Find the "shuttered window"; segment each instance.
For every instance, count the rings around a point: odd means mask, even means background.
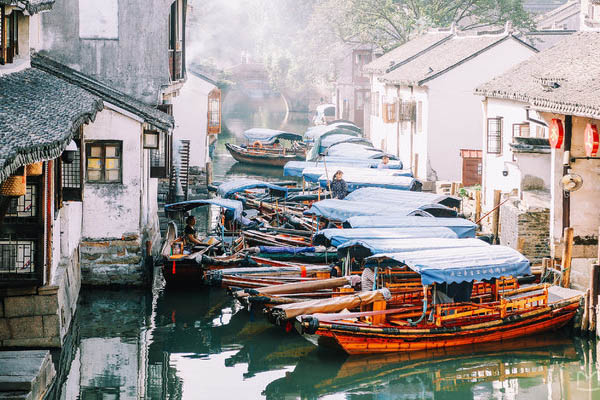
[[[502,154],[502,118],[487,118],[487,154]]]

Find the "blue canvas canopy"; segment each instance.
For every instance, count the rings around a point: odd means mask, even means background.
[[[314,138],[312,147],[306,156],[306,160],[313,160],[317,159],[320,155],[325,153],[330,145],[336,143],[336,139],[342,141],[346,141],[350,138],[355,137],[360,137],[360,134],[358,132],[347,130],[343,130],[343,132],[339,132],[339,128],[324,133]],[[365,146],[364,144],[361,145]]]
[[[337,166],[347,166],[365,168],[375,168],[380,164],[380,160],[376,159],[365,159],[361,160],[345,158],[338,158],[325,157],[323,158],[319,158],[319,161],[291,161],[285,164],[284,169],[284,176],[292,176],[301,177],[304,169],[310,167],[323,167],[326,162],[328,170]],[[398,170],[402,170],[402,163],[399,161],[389,161],[390,169]]]
[[[344,228],[404,228],[413,227],[417,228],[446,227],[451,229],[461,238],[475,237],[476,225],[472,222],[462,218],[432,218],[414,217],[392,216],[376,216],[357,216],[347,219],[344,223]]]
[[[227,198],[233,194],[247,190],[254,189],[268,189],[280,192],[287,196],[288,189],[284,187],[258,180],[252,179],[236,179],[227,181],[218,186],[218,194],[222,197]]]
[[[366,139],[352,135],[344,134],[336,134],[332,135],[328,135],[321,137],[321,147],[322,149],[330,147],[340,143],[350,142],[353,143],[357,143],[365,145],[371,145],[371,143]]]
[[[175,203],[165,205],[164,208],[165,212],[186,212],[201,206],[214,205],[234,212],[234,219],[239,220],[241,219],[243,208],[242,202],[235,200],[217,197],[217,198],[198,200],[194,200]]]
[[[406,207],[381,203],[348,202],[348,201],[336,199],[327,199],[313,203],[309,210],[304,212],[305,215],[323,217],[330,220],[343,221],[353,216],[362,215],[402,215],[406,216],[413,215],[419,215],[423,217],[432,217],[425,210],[426,206],[421,206],[425,209],[418,207]]]
[[[360,132],[351,129],[347,129],[333,125],[325,126],[327,125],[322,125],[318,126],[312,127],[306,131],[303,138],[305,142],[314,142],[323,135],[332,133],[337,134],[347,134],[353,136],[361,136]]]
[[[361,239],[399,239],[422,238],[458,238],[457,234],[449,228],[445,227],[411,227],[407,228],[369,228],[347,229],[325,229],[317,232],[313,238],[313,243],[317,245],[333,246],[337,247],[350,240]]]
[[[346,175],[375,176],[401,176],[412,177],[412,171],[408,170],[371,168],[335,165],[331,166],[327,162],[327,172],[324,165],[316,167],[308,167],[303,170],[302,173],[303,178],[308,182],[317,182],[321,176],[328,174],[330,179],[337,170],[341,170]]]
[[[447,248],[397,253],[382,253],[367,258],[367,264],[376,265],[377,261],[390,260],[406,266],[421,275],[421,281],[423,285],[430,285],[434,283],[455,283],[486,280],[504,277],[530,275],[530,262],[519,252],[509,247],[492,245],[485,247],[472,247],[451,249]]]
[[[383,156],[384,152],[371,146],[363,144],[357,143],[341,143],[337,145],[327,149],[325,156],[344,157],[359,159],[365,159],[380,158]]]
[[[257,141],[264,144],[272,144],[278,139],[284,139],[294,141],[298,141],[302,140],[302,135],[300,134],[271,129],[261,128],[253,128],[248,130],[244,131],[243,135],[248,141],[253,143]]]
[[[349,121],[345,120],[336,120],[326,125],[329,126],[335,126],[335,127],[347,129],[362,133],[362,129],[353,123]]]
[[[432,193],[407,191],[382,188],[372,187],[368,187],[358,189],[347,195],[344,200],[369,202],[376,201],[380,201],[388,203],[397,203],[409,205],[416,203],[438,203],[450,207],[459,207],[461,202],[460,198],[451,196]],[[385,169],[380,171],[386,171],[393,175],[395,170]]]
[[[423,238],[397,239],[375,238],[369,239],[353,239],[341,244],[337,247],[339,256],[342,256],[350,252],[351,257],[364,258],[375,254],[386,253],[397,253],[446,248],[483,247],[490,246],[485,242],[479,239],[467,238],[469,239],[446,238],[428,238],[424,240]]]
[[[368,175],[344,174],[343,178],[347,185],[349,192],[365,187],[379,187],[400,190],[412,190],[416,188],[419,181],[418,181],[412,177],[402,176],[376,176]],[[326,188],[327,186],[327,176],[320,176],[319,181],[321,187]]]

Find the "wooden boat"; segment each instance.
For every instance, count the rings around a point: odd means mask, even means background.
[[[306,151],[306,147],[302,144],[302,135],[283,131],[267,129],[254,128],[243,132],[248,144],[241,146],[230,143],[226,143],[226,147],[234,159],[239,162],[256,164],[279,167],[283,167],[287,162],[304,160]],[[286,147],[280,144],[280,140],[292,143]]]
[[[499,279],[504,276],[516,276],[529,274],[529,261],[513,249],[501,246],[490,246],[481,248],[463,248],[453,252],[447,249],[438,249],[413,252],[380,254],[366,259],[377,264],[383,261],[401,264],[420,274],[424,293],[423,306],[407,305],[393,309],[364,312],[333,314],[319,314],[297,317],[297,328],[304,334],[311,335],[316,334],[317,343],[337,346],[349,354],[361,354],[426,350],[498,341],[522,337],[560,328],[571,320],[580,306],[582,293],[574,290],[539,285],[496,293],[493,301],[477,303],[471,301],[442,303],[438,301],[429,302],[428,287],[433,286],[434,291],[442,290],[440,285],[471,283],[476,279],[481,280]]]

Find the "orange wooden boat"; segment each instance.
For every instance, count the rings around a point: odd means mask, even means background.
[[[388,310],[373,306],[376,311],[335,314],[319,314],[297,317],[297,328],[305,335],[316,335],[317,343],[338,346],[349,354],[360,354],[426,350],[506,340],[558,329],[567,324],[574,316],[580,306],[582,292],[545,285],[538,285],[496,292],[493,301],[477,303],[471,302],[439,302],[429,305],[428,286],[433,286],[435,291],[442,284],[471,282],[475,279],[494,280],[506,276],[528,274],[529,262],[519,253],[512,249],[501,246],[491,246],[483,248],[458,249],[453,253],[445,254],[443,249],[417,252],[381,254],[370,258],[371,262],[396,261],[421,274],[424,295],[423,308],[414,304]],[[420,314],[420,319],[412,320]]]

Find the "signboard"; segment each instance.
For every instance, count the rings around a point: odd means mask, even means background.
[[[551,147],[557,149],[561,148],[563,142],[564,136],[564,130],[562,122],[560,119],[552,119],[549,129],[549,140]]]
[[[587,157],[594,157],[597,155],[600,141],[597,126],[594,124],[588,123],[585,130],[585,149]]]

